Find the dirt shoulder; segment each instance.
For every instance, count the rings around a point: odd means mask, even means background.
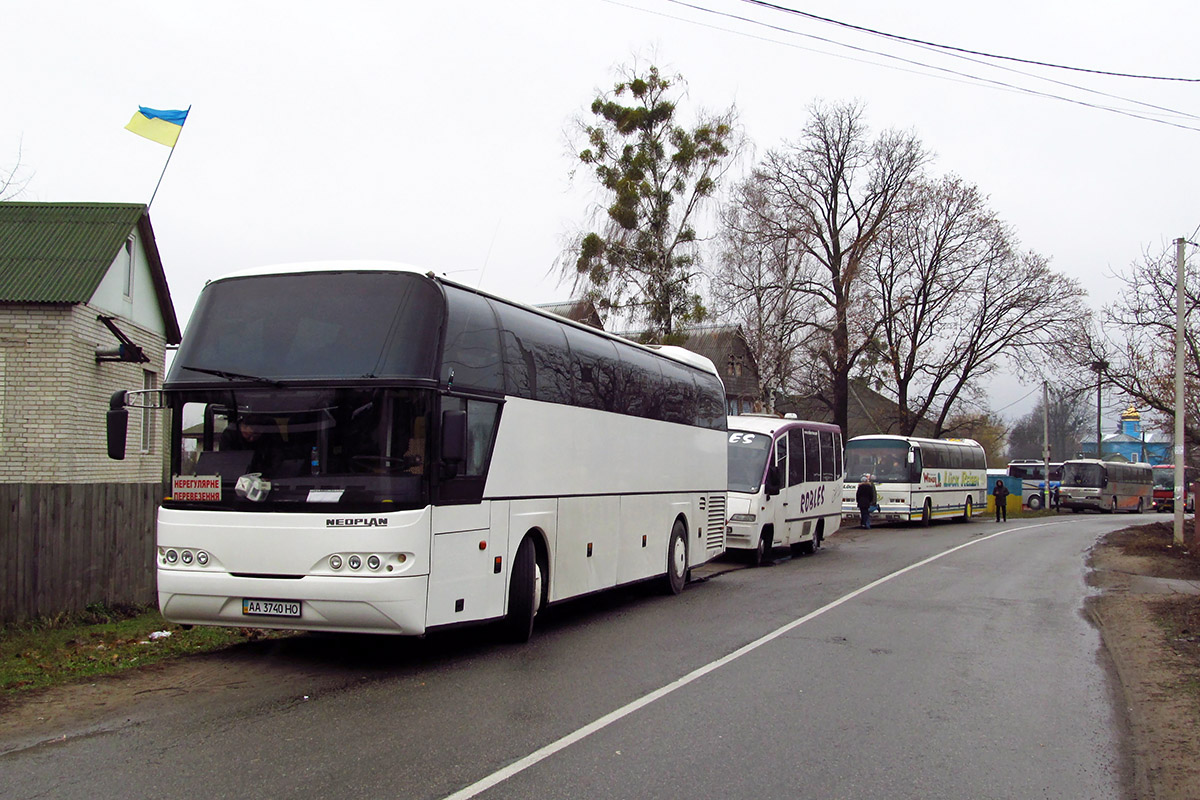
[[[1193,800],[1200,794],[1200,625],[1200,594],[1191,593],[1200,589],[1200,559],[1173,545],[1170,523],[1158,522],[1114,532],[1096,545],[1091,554],[1091,583],[1102,591],[1088,599],[1087,609],[1116,668],[1129,717],[1135,774],[1135,795],[1138,800]]]

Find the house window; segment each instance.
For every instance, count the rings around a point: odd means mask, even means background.
[[[134,261],[133,257],[134,243],[133,237],[129,237],[125,242],[120,255],[119,260],[124,273],[123,295],[127,298],[132,298],[134,271]]]
[[[145,454],[153,452],[153,445],[155,437],[154,414],[153,409],[143,407],[142,416],[141,452]],[[143,370],[143,389],[151,391],[156,388],[156,374],[148,370]]]

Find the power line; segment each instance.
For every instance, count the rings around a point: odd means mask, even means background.
[[[741,0],[749,4],[800,16],[838,26],[898,41],[966,54],[1051,68],[1114,77],[1120,77],[1147,80],[1185,82],[1200,82],[1200,78],[1146,75],[1071,66],[984,52],[907,37],[849,23],[760,0]]]
[[[751,18],[717,10],[682,0],[665,0],[670,3],[706,13],[813,40],[858,52],[889,59],[924,69],[956,76],[952,78],[860,59],[849,59],[872,65],[967,83],[988,85],[992,87],[1070,103],[1146,121],[1200,133],[1200,128],[1128,110],[1072,98],[926,63],[812,34]],[[608,3],[738,35],[836,57],[843,57],[825,51],[807,48],[765,37],[760,37],[716,25],[711,25],[611,0],[604,0]],[[1196,119],[1200,117],[1186,112],[1139,103],[1184,118]],[[1124,98],[1113,98],[1136,103],[1140,102]]]

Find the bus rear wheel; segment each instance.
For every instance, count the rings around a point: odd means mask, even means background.
[[[965,502],[963,521],[966,522],[971,522],[973,513],[972,499],[968,497]]]
[[[540,608],[542,596],[542,570],[537,558],[536,548],[531,536],[526,536],[520,545],[513,560],[509,596],[509,610],[502,624],[504,639],[514,643],[527,642],[531,636],[535,618]]]
[[[1140,514],[1144,513],[1144,498],[1139,498],[1137,507],[1135,513]]]
[[[687,565],[688,561],[686,532],[683,523],[678,520],[673,525],[667,549],[667,568],[663,583],[664,591],[669,594],[676,595],[681,593],[687,580]]]

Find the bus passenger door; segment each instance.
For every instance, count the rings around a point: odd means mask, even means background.
[[[773,543],[778,546],[789,542],[789,535],[787,518],[789,509],[789,458],[788,437],[786,433],[781,433],[774,443],[773,452],[773,462],[778,480],[779,493],[772,500],[770,504],[770,517],[773,528]]]

